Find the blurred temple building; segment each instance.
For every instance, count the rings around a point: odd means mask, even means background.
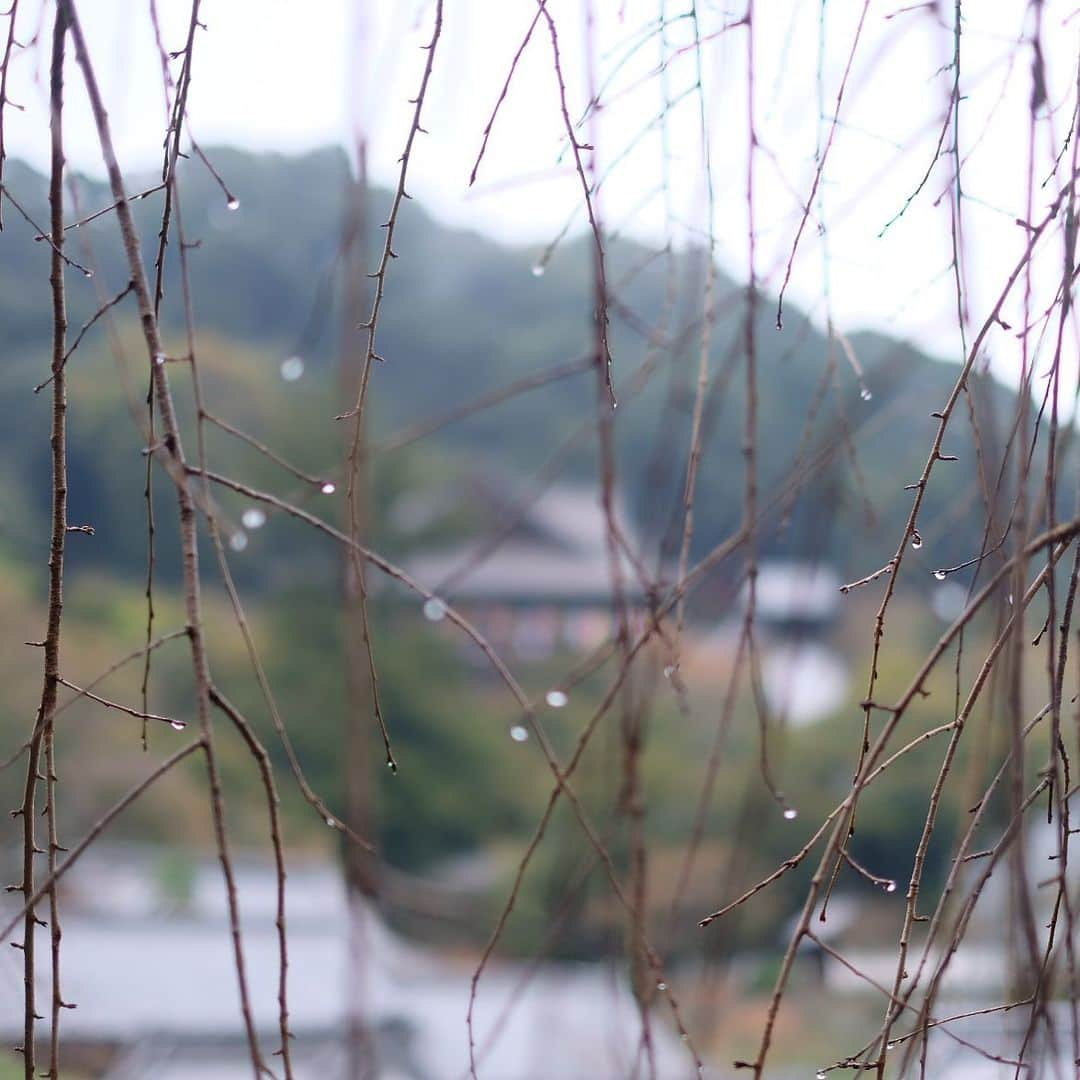
[[[423,545],[405,562],[405,571],[469,618],[497,649],[523,660],[543,661],[562,648],[577,650],[596,648],[611,635],[614,601],[607,520],[597,488],[558,484],[534,495],[526,484],[489,478],[470,480],[460,491],[439,499],[406,496],[393,508],[392,517],[397,528],[444,536],[440,542]],[[629,553],[638,552],[638,541],[621,498],[617,498],[613,515],[620,548],[616,562],[624,598],[636,622],[645,608],[645,591]],[[438,618],[438,606],[426,612]]]

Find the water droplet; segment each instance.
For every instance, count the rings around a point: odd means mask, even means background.
[[[241,552],[245,550],[248,545],[248,539],[247,534],[241,531],[237,531],[230,536],[229,541],[229,545],[232,550],[236,552]]]
[[[884,891],[891,894],[895,892],[897,888],[897,882],[893,880],[889,880],[884,886]]]
[[[325,820],[327,826],[331,828],[336,828],[336,823],[332,817],[327,817]]]
[[[667,991],[667,986],[666,982],[660,981],[657,984],[657,990],[662,991]]]
[[[262,527],[265,523],[266,519],[266,515],[264,511],[257,507],[253,507],[245,510],[242,515],[242,523],[247,529],[252,530]]]
[[[1007,602],[1010,606],[1014,604],[1014,599],[1013,594],[1010,593],[1007,598]]]
[[[944,569],[939,569],[934,571],[933,576],[938,581],[943,581],[947,578],[947,573]]]
[[[860,392],[860,397],[864,402],[868,402],[872,399],[873,395],[869,388],[865,386],[863,386]]]
[[[825,1070],[818,1070],[816,1074],[816,1080],[827,1080],[827,1074]]]
[[[568,702],[568,696],[564,691],[557,689],[553,689],[547,693],[545,699],[548,705],[552,708],[562,708],[566,706]]]
[[[170,721],[170,725],[173,729],[177,731],[184,731],[187,725],[184,721],[176,720]]]
[[[545,272],[545,267],[542,262],[538,262],[531,267],[531,272],[534,277],[542,277]]]
[[[325,495],[333,495],[336,491],[336,484],[331,481],[324,481],[320,487],[320,492]]]
[[[895,1043],[889,1041],[886,1045],[886,1049],[887,1051],[891,1051],[895,1047]]]
[[[526,742],[529,736],[527,728],[522,725],[515,725],[510,728],[509,734],[512,740],[519,743]]]
[[[153,357],[153,362],[155,366],[163,366],[166,362],[166,356],[162,353],[156,353]]]
[[[677,666],[670,664],[663,667],[663,674],[664,678],[669,679],[677,672]]]
[[[918,550],[923,546],[923,540],[920,533],[917,530],[912,533],[911,545],[913,549]]]
[[[294,355],[289,357],[281,363],[280,370],[280,374],[282,379],[287,382],[294,382],[301,378],[304,373],[305,365],[303,360],[300,356]]]
[[[84,269],[83,272],[84,276],[88,279],[92,278],[94,275],[93,270],[89,269]]]
[[[232,196],[227,202],[227,206],[228,210],[232,211],[236,211],[240,208],[240,203],[238,199]]]
[[[424,602],[423,609],[423,614],[426,619],[432,622],[439,622],[445,617],[446,609],[444,602],[437,597],[431,597]]]
[[[786,807],[783,812],[783,816],[785,820],[793,820],[797,818],[798,812],[794,807]]]

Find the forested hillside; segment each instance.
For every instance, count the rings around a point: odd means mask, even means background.
[[[347,164],[341,152],[329,150],[297,158],[216,150],[210,157],[241,204],[233,213],[217,183],[197,160],[186,162],[184,222],[198,246],[190,260],[204,371],[211,371],[214,408],[227,419],[315,471],[332,469],[341,452],[335,363],[341,309],[329,283],[337,265]],[[777,334],[772,300],[759,303],[759,381],[775,389],[758,402],[763,504],[773,508],[760,533],[764,552],[826,555],[854,578],[887,558],[910,505],[902,487],[917,476],[923,446],[933,427],[927,404],[944,401],[957,370],[876,333],[855,333],[831,343],[790,307]],[[420,420],[584,356],[591,314],[582,303],[589,268],[587,244],[568,240],[557,248],[541,276],[531,272],[540,254],[440,226],[413,202],[401,217],[394,245],[399,254],[380,324],[381,363],[373,379],[372,438],[377,448]],[[705,270],[699,253],[685,251],[672,262],[675,288],[668,332],[683,358],[652,377],[647,331],[661,315],[670,280],[663,255],[626,240],[612,244],[613,330],[621,484],[650,548],[677,523],[698,351],[694,303]],[[10,552],[28,558],[47,504],[48,442],[30,438],[48,405],[31,390],[44,377],[46,358],[34,348],[47,324],[47,245],[16,242],[32,228],[12,213],[0,259],[0,315],[5,353],[0,400],[5,513],[2,524]],[[143,468],[137,431],[109,373],[116,364],[98,323],[72,362],[72,378],[87,385],[72,415],[72,514],[92,519],[100,539],[78,555],[125,575],[142,573],[145,528],[131,501],[119,498]],[[434,484],[472,464],[528,475],[593,418],[591,378],[583,369],[375,459],[380,493],[392,494],[395,475],[428,475]],[[744,379],[738,376],[744,295],[721,275],[716,288],[717,314],[695,543],[704,552],[736,525],[740,503]],[[965,433],[957,463],[935,475],[923,514],[927,568],[971,557],[982,539],[968,510],[976,496],[976,453]],[[99,267],[94,279],[71,278],[73,328],[126,283],[122,260],[107,214],[76,232],[71,254]],[[15,163],[8,182],[36,222],[45,220],[46,179]],[[989,432],[1009,401],[982,376],[971,381]],[[580,439],[566,456],[564,476],[594,477],[592,437]],[[104,185],[80,179],[75,186],[85,215],[109,204]],[[145,243],[152,244],[158,191],[138,203]],[[812,484],[781,487],[796,460],[816,465]],[[143,394],[137,349],[132,348],[128,382],[132,399]],[[294,355],[304,362],[302,379],[283,381],[280,365]],[[297,428],[293,417],[322,409],[328,423]],[[133,327],[128,299],[115,309],[120,326]],[[385,213],[386,193],[374,192],[368,214]],[[266,465],[251,455],[252,478],[265,477]],[[243,448],[225,438],[221,450],[243,455]],[[269,574],[276,564],[263,557],[257,575]]]

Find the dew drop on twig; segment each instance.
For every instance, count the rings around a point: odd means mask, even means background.
[[[227,209],[231,211],[236,211],[240,208],[240,204],[239,200],[235,197],[231,197],[227,202]]]
[[[923,540],[920,533],[916,530],[912,533],[911,547],[916,550],[920,549],[923,545]]]
[[[863,386],[860,392],[860,397],[862,401],[867,402],[872,399],[873,395],[869,388],[865,386]]]
[[[184,731],[187,725],[184,721],[176,720],[170,721],[170,725],[173,729],[177,731]]]
[[[943,581],[947,578],[947,573],[944,569],[939,569],[934,571],[933,576],[938,581]]]
[[[304,373],[305,367],[303,359],[299,356],[293,355],[284,360],[280,366],[280,374],[282,379],[287,382],[294,382],[300,379]]]
[[[542,277],[545,272],[545,267],[542,262],[538,262],[531,267],[531,272],[534,277]]]
[[[519,724],[511,727],[509,733],[512,740],[519,743],[527,741],[528,737],[528,731],[526,727]]]
[[[423,603],[423,614],[426,619],[432,622],[439,622],[445,617],[446,609],[444,602],[437,597],[432,596]]]
[[[324,481],[320,487],[320,492],[325,495],[333,495],[336,491],[336,484],[331,481]]]

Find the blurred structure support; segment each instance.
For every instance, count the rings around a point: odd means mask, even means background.
[[[343,590],[347,700],[345,704],[343,785],[345,822],[353,833],[366,839],[375,836],[374,778],[371,759],[372,715],[377,692],[369,651],[364,567],[355,551],[346,549],[343,556]],[[357,73],[362,70],[366,49],[364,0],[355,0],[351,49],[353,77],[347,91],[354,120],[355,174],[349,178],[344,199],[340,253],[342,297],[339,379],[344,412],[356,399],[365,374],[367,350],[360,324],[367,295],[363,244],[367,190],[366,140],[357,102]],[[374,1034],[370,1019],[372,1004],[369,913],[379,892],[378,857],[345,836],[342,850],[348,919],[345,1017],[347,1074],[357,1080],[371,1080],[379,1074]],[[353,541],[361,544],[369,528],[367,466],[362,415],[343,423],[343,450],[348,532]]]

